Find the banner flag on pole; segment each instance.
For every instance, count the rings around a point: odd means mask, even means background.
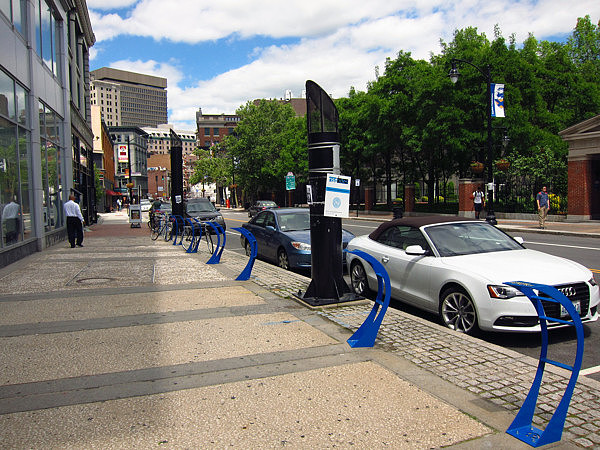
[[[501,118],[505,117],[504,106],[504,84],[498,84],[492,83],[491,86],[492,101],[491,110],[491,116]]]

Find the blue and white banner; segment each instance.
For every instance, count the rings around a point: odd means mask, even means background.
[[[491,117],[505,117],[504,106],[504,84],[498,84],[492,83],[491,86],[492,103],[491,108]]]
[[[325,196],[324,216],[348,218],[349,214],[350,182],[351,178],[348,176],[338,175],[329,173],[327,176]]]

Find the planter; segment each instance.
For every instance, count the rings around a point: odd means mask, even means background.
[[[501,159],[496,162],[496,166],[499,170],[503,171],[507,171],[510,166],[510,162],[505,159]]]
[[[473,162],[470,164],[470,168],[473,173],[479,174],[483,172],[484,168],[485,167],[483,163],[479,162]]]

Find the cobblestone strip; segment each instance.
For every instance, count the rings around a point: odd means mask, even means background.
[[[516,412],[521,406],[532,384],[537,368],[537,361],[526,357],[520,357],[513,352],[491,344],[482,345],[477,339],[466,336],[457,337],[455,332],[395,310],[388,310],[378,336],[377,345],[404,358],[442,378],[503,408]],[[571,402],[565,426],[563,437],[582,447],[591,448],[600,446],[600,390],[578,383]],[[568,372],[550,370],[546,367],[533,424],[543,429],[556,409],[568,382]],[[371,306],[359,305],[320,311],[320,314],[341,325],[354,331],[360,326],[371,310]]]

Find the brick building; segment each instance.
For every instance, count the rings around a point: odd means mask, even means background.
[[[558,134],[569,144],[568,163],[568,219],[573,220],[579,220],[600,219],[600,114],[592,118],[563,130]]]

